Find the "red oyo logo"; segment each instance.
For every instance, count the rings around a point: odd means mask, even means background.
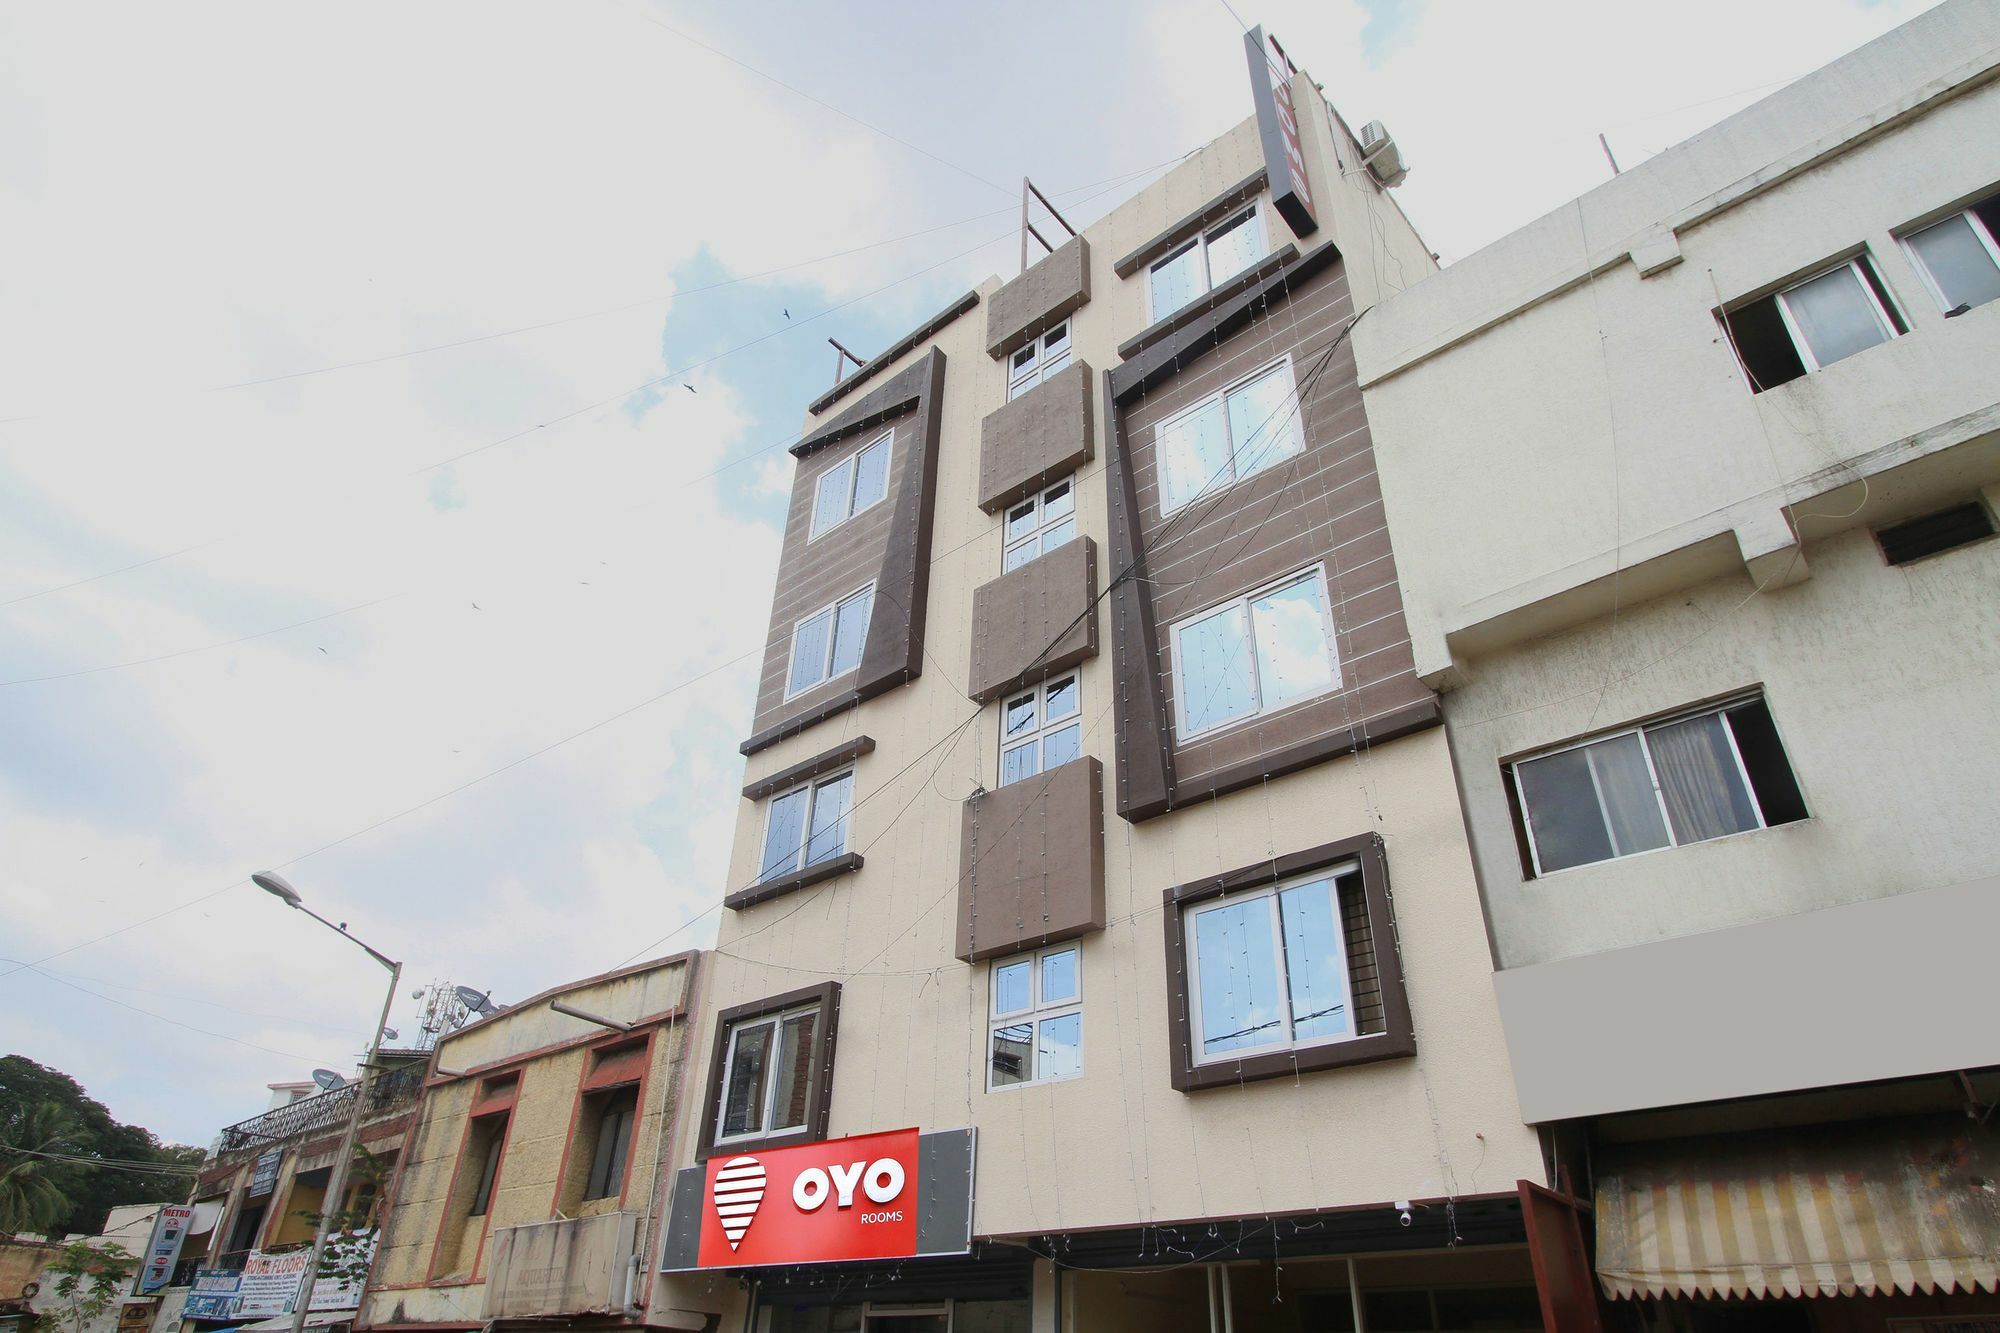
[[[916,1253],[919,1130],[913,1128],[736,1155],[722,1151],[708,1161],[697,1262],[700,1267],[731,1267],[909,1257]]]

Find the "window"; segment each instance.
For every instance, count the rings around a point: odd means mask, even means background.
[[[1014,352],[1009,361],[1008,399],[1012,401],[1070,364],[1072,357],[1069,324],[1066,320]]]
[[[1066,544],[1076,536],[1075,503],[1072,479],[1067,479],[1010,509],[1005,522],[1003,572],[1009,572],[1042,554]]]
[[[1804,819],[1806,811],[1766,704],[1757,697],[1600,736],[1510,764],[1520,825],[1532,874],[1540,874]]]
[[[1155,431],[1155,449],[1159,474],[1161,513],[1172,513],[1200,496],[1213,493],[1301,452],[1304,444],[1289,358],[1261,369],[1217,395],[1166,420]]]
[[[759,879],[762,883],[846,853],[848,844],[848,818],[852,803],[853,774],[850,770],[831,777],[822,778],[776,796],[769,802]]]
[[[637,1087],[628,1086],[593,1095],[585,1108],[593,1123],[591,1162],[583,1196],[584,1201],[612,1197],[622,1194],[628,1156],[637,1106]]]
[[[999,785],[1004,786],[1072,761],[1080,755],[1080,683],[1076,672],[1044,683],[1004,703],[1001,712],[1001,751]]]
[[[1994,518],[1977,499],[1969,502],[1877,530],[1875,535],[1886,562],[1893,566],[1906,564],[1985,539],[1996,534]]]
[[[1723,321],[1756,393],[1823,368],[1907,331],[1866,255],[1852,258],[1759,300],[1725,313]]]
[[[467,1214],[468,1217],[483,1217],[489,1212],[510,1116],[503,1114],[479,1117],[473,1120],[466,1151],[466,1163],[476,1165],[477,1174]]]
[[[816,1030],[823,1018],[822,1006],[815,1003],[784,1012],[734,1024],[728,1029],[725,1061],[722,1076],[722,1095],[715,1142],[803,1133],[809,1126],[809,1113],[818,1072],[813,1058]]]
[[[1180,736],[1198,735],[1251,717],[1267,714],[1339,688],[1341,682],[1323,571],[1317,566],[1181,622],[1173,629],[1173,683]]]
[[[2000,298],[2000,223],[2000,194],[1995,194],[1952,216],[1901,238],[1924,282],[1948,316]]]
[[[1149,301],[1152,320],[1162,319],[1255,264],[1266,252],[1260,213],[1253,205],[1199,234],[1149,268]]]
[[[873,583],[800,621],[794,631],[786,695],[788,699],[859,666],[872,610],[874,587]]]
[[[816,487],[809,539],[814,539],[885,498],[893,434],[892,430],[820,475]]]
[[[995,963],[992,968],[989,1055],[989,1089],[1068,1078],[1081,1072],[1080,952],[1077,945],[1069,944]]]
[[[1191,1004],[1196,1061],[1208,1062],[1250,1052],[1348,1040],[1357,1036],[1337,875],[1325,875],[1230,896],[1186,908],[1186,932],[1191,944]],[[1352,895],[1359,898],[1358,877]]]

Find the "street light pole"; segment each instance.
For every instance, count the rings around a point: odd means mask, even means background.
[[[251,877],[256,885],[358,945],[379,963],[389,969],[391,977],[381,1014],[371,1036],[355,1095],[329,1175],[311,1249],[295,1300],[291,1333],[303,1333],[310,1308],[311,1297],[328,1237],[332,1218],[339,1209],[352,1156],[375,1075],[379,1048],[400,984],[402,966],[347,932],[344,925],[336,925],[304,907],[302,897],[285,879],[274,872],[260,872]]]

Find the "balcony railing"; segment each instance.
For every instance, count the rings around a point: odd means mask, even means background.
[[[217,1156],[262,1149],[339,1126],[350,1113],[361,1086],[357,1082],[343,1087],[303,1098],[224,1129],[218,1143]],[[420,1064],[376,1074],[363,1119],[388,1115],[414,1105],[421,1090],[425,1070]]]

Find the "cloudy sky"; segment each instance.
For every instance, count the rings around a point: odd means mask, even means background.
[[[324,912],[408,964],[407,984],[467,982],[509,1000],[642,954],[708,943],[720,894],[793,438],[806,400],[831,382],[830,334],[868,354],[988,274],[1013,274],[1015,191],[1024,172],[1087,221],[1250,112],[1239,26],[1222,0],[1119,0],[1062,10],[924,3],[156,4],[23,0],[0,11],[0,1046],[68,1070],[123,1117],[192,1143],[262,1108],[265,1083],[355,1059],[381,992],[368,958],[248,886],[249,871],[279,865]],[[1924,0],[1690,0],[1673,10],[1589,0],[1230,0],[1245,20],[1269,24],[1354,124],[1383,118],[1413,167],[1399,200],[1448,263],[1604,179],[1599,130],[1629,166],[1928,7]]]

